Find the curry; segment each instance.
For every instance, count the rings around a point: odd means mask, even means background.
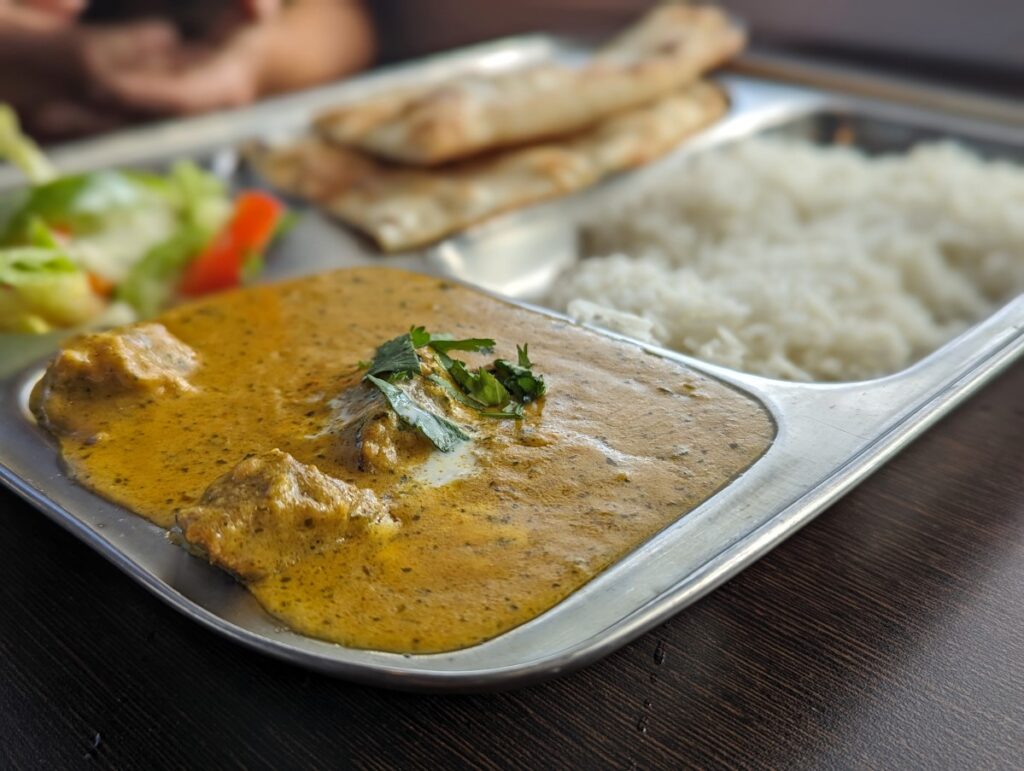
[[[62,455],[79,483],[171,531],[187,548],[234,573],[266,609],[297,632],[354,647],[409,653],[449,651],[480,643],[539,615],[723,487],[761,456],[775,435],[772,419],[756,401],[689,368],[573,325],[438,279],[386,269],[344,271],[228,293],[168,312],[154,322],[85,336],[66,345],[32,395],[38,420],[59,438]],[[446,421],[466,438],[441,451],[398,417],[363,374],[380,345],[416,325],[465,337],[498,337],[497,354],[515,357],[514,343],[528,342],[533,369],[543,375],[547,391],[510,420],[486,417],[453,399],[426,377],[399,384],[411,399],[443,408]],[[438,359],[422,349],[423,373],[430,374]],[[468,352],[467,364],[485,364],[483,353]]]

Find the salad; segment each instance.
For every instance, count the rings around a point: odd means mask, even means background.
[[[22,134],[14,111],[0,104],[0,157],[19,167],[32,184],[0,200],[0,332],[42,332],[85,324],[121,323],[148,316],[176,300],[234,287],[260,272],[264,252],[286,222],[287,209],[275,197],[258,190],[243,191],[233,198],[220,179],[189,162],[178,163],[166,174],[115,170],[60,176],[32,140]]]

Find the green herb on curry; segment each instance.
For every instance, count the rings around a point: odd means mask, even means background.
[[[381,391],[399,418],[418,430],[440,450],[448,452],[460,441],[469,438],[458,426],[419,404],[396,384],[419,376],[440,387],[458,402],[477,411],[483,418],[522,420],[524,416],[523,406],[540,398],[547,391],[543,377],[533,372],[527,345],[517,346],[517,363],[496,358],[490,367],[479,367],[472,371],[463,361],[448,356],[449,351],[490,352],[495,346],[495,340],[487,338],[455,339],[448,333],[431,333],[421,326],[413,326],[409,332],[379,345],[371,363],[359,362],[359,369],[367,369],[363,378]],[[429,347],[447,374],[447,379],[435,372],[423,373],[421,369],[422,361],[416,349]]]
[[[450,452],[462,441],[470,439],[468,435],[458,426],[447,419],[424,408],[414,401],[398,386],[368,374],[365,378],[381,391],[399,418],[419,431],[442,452]]]

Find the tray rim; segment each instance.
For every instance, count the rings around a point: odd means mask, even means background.
[[[627,643],[719,585],[794,532],[883,463],[923,430],[1024,353],[1024,301],[1022,297],[901,373],[862,383],[824,384],[787,383],[710,365],[656,346],[647,345],[595,327],[584,326],[596,334],[636,345],[639,351],[661,356],[740,390],[761,403],[776,423],[776,436],[764,454],[734,480],[545,613],[483,644],[451,653],[400,654],[360,651],[314,640],[318,647],[330,647],[339,657],[321,655],[238,626],[177,591],[96,532],[81,516],[61,506],[51,495],[11,469],[0,449],[0,482],[83,541],[170,606],[204,626],[254,650],[322,672],[366,684],[416,691],[484,691],[523,686],[577,669]],[[707,515],[757,469],[760,476],[777,473],[789,426],[783,409],[787,396],[813,401],[814,395],[845,393],[866,389],[886,395],[907,380],[941,367],[949,349],[959,349],[969,356],[984,328],[1000,329],[1007,314],[1018,320],[971,368],[939,384],[938,391],[900,415],[814,484],[805,487],[790,504],[769,514],[762,523],[720,548],[713,558],[594,635],[511,664],[439,670],[416,665],[420,662],[458,659],[466,651],[474,652],[554,616],[570,600],[576,602],[598,582],[613,581],[649,548],[698,513]],[[40,362],[0,381],[0,391],[22,393],[40,375]],[[118,509],[163,539],[164,530],[82,488],[61,473],[62,481],[105,508]],[[573,322],[562,314],[499,296],[456,280],[473,290],[560,321]],[[384,660],[371,664],[347,660],[345,654],[368,654]],[[45,439],[40,428],[32,427],[40,442],[55,455],[54,442]],[[25,421],[23,398],[15,405]],[[968,379],[968,388],[957,389],[957,382]]]
[[[414,655],[384,654],[390,663],[365,664],[325,657],[239,627],[194,602],[137,563],[29,480],[16,477],[0,457],[0,481],[89,545],[168,604],[211,629],[247,647],[327,673],[370,684],[410,690],[448,691],[487,690],[520,686],[576,669],[623,645],[714,588],[795,531],[963,399],[1024,353],[1024,297],[1019,298],[907,369],[884,378],[854,383],[826,384],[791,384],[736,372],[653,346],[639,344],[639,348],[681,363],[701,373],[730,384],[762,401],[777,423],[777,436],[769,450],[739,479],[678,520],[677,525],[710,508],[756,468],[764,469],[769,456],[778,458],[786,420],[779,406],[794,394],[825,396],[887,393],[917,379],[928,380],[952,350],[960,354],[959,374],[907,406],[902,415],[889,415],[883,431],[806,489],[786,507],[770,513],[765,521],[719,549],[713,558],[594,636],[585,638],[574,647],[566,647],[507,666],[470,668],[453,671],[416,668],[415,662],[450,654]],[[1000,321],[1010,321],[999,341],[992,337],[982,359],[971,359],[971,347],[982,332],[995,333]],[[644,552],[650,541],[598,576],[617,575],[625,562]],[[562,603],[533,620],[495,639],[501,639],[558,611]],[[511,302],[564,320],[565,316],[525,303]],[[24,373],[0,380],[0,389],[11,387]],[[612,339],[626,339],[622,335],[594,330]],[[853,105],[861,98],[837,95]],[[660,539],[674,524],[651,539]],[[589,583],[570,598],[589,590]]]

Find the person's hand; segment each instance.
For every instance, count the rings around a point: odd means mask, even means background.
[[[255,73],[258,63],[247,54],[253,44],[241,45],[244,31],[271,19],[281,8],[281,0],[235,0],[210,18],[210,27],[201,43],[184,43],[172,22],[156,20],[101,26],[76,24],[89,0],[0,0],[0,98],[16,107],[30,131],[50,139],[62,139],[109,130],[151,114],[191,113],[249,102],[258,94]]]
[[[169,24],[149,22],[101,29],[82,29],[81,47],[83,64],[95,95],[123,109],[153,115],[185,115],[245,105],[265,95],[322,82],[364,65],[373,52],[373,30],[360,0],[294,0],[286,5],[282,0],[237,0],[219,19],[215,19],[201,40],[183,40]]]
[[[282,0],[237,0],[212,20],[202,39],[185,41],[180,37],[174,25],[164,21],[145,21],[94,28],[83,27],[80,32],[80,53],[92,95],[116,105],[149,114],[191,114],[247,104],[259,97],[262,53],[260,47],[267,26],[282,9]]]
[[[148,21],[98,28],[81,28],[80,51],[91,95],[95,99],[144,113],[157,114],[189,114],[242,105],[252,101],[259,95],[260,51],[260,25],[256,24],[241,26],[227,34],[223,40],[183,41],[173,25],[163,21]]]
[[[76,89],[73,39],[75,23],[87,4],[85,0],[0,0],[0,100],[9,103],[18,111],[27,128],[34,133],[47,133],[38,120],[42,115],[44,126],[51,121],[44,113],[56,114],[58,124],[67,124],[67,111],[64,107]],[[82,123],[73,115],[70,121],[71,125]],[[89,120],[90,128],[98,124]]]
[[[201,19],[202,37],[183,39],[176,25],[164,20],[134,21],[102,26],[75,23],[89,0],[0,0],[0,100],[12,103],[29,129],[50,139],[67,138],[107,130],[156,115],[190,114],[246,104],[262,96],[320,83],[365,66],[374,53],[373,27],[361,0],[237,0],[214,8],[212,17]]]
[[[64,27],[74,22],[86,8],[87,0],[0,0],[0,31],[21,30],[32,32],[43,32]]]

